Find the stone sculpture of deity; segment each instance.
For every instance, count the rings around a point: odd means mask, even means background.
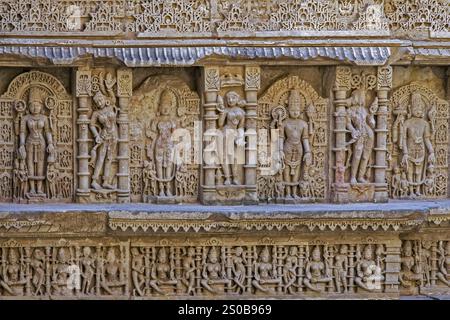
[[[237,163],[236,157],[245,145],[244,127],[245,125],[245,112],[243,108],[246,104],[246,101],[242,99],[236,91],[229,91],[225,96],[224,102],[221,96],[218,97],[218,109],[219,113],[218,126],[222,133],[224,141],[224,154],[221,159],[222,163],[222,168],[224,176],[224,185],[228,185],[232,184],[237,185],[241,185],[243,181],[241,169],[242,164]]]
[[[147,135],[152,139],[152,143],[148,147],[148,156],[155,165],[156,173],[156,180],[158,181],[159,197],[173,197],[175,193],[174,192],[173,180],[174,180],[176,168],[175,163],[175,146],[173,138],[173,133],[177,127],[177,122],[172,116],[172,110],[176,110],[177,105],[176,97],[173,92],[168,89],[164,89],[161,94],[159,100],[157,117],[151,123],[149,130],[147,131]]]
[[[308,261],[306,265],[305,272],[306,276],[303,281],[305,286],[311,290],[317,292],[321,292],[322,288],[318,285],[321,283],[330,284],[332,280],[332,277],[330,273],[330,267],[327,261],[324,256],[324,261],[322,261],[321,253],[320,249],[317,245],[312,252],[312,256],[311,261]]]
[[[46,198],[44,191],[43,184],[46,178],[45,169],[45,163],[55,162],[56,155],[51,128],[51,123],[49,117],[42,113],[44,105],[42,96],[36,87],[31,87],[29,92],[28,109],[29,113],[22,117],[20,123],[18,156],[21,161],[25,161],[28,173],[28,181],[29,187],[27,195],[28,198],[37,197]]]
[[[365,90],[358,89],[353,91],[351,97],[347,101],[348,106],[346,124],[347,130],[349,130],[351,134],[351,139],[346,145],[352,145],[350,180],[351,185],[359,183],[367,183],[366,178],[367,171],[371,155],[374,145],[374,131],[375,123],[374,114],[376,111],[377,105],[376,100],[368,112],[366,105]]]
[[[202,278],[201,283],[203,287],[207,290],[212,293],[218,293],[217,285],[223,287],[231,282],[226,276],[225,270],[220,262],[218,253],[215,247],[212,247],[208,253],[207,259],[205,259],[203,263]]]
[[[94,166],[94,171],[91,184],[92,188],[98,190],[103,189],[114,189],[113,181],[114,177],[112,169],[112,163],[116,155],[118,139],[117,113],[115,103],[116,98],[112,89],[113,82],[109,81],[105,81],[106,86],[107,96],[103,93],[101,89],[94,95],[93,99],[97,108],[92,114],[90,124],[90,129],[95,140],[95,144],[91,152],[91,161]],[[103,184],[100,186],[100,176],[103,171]],[[108,73],[107,79],[112,76]]]
[[[289,95],[288,106],[288,118],[282,122],[281,129],[282,149],[281,154],[281,158],[284,163],[283,177],[285,188],[285,194],[287,198],[298,197],[298,189],[301,178],[302,167],[311,165],[312,160],[309,137],[308,123],[300,118],[301,112],[301,98],[299,92],[295,90],[292,90]]]
[[[400,147],[402,151],[402,160],[401,164],[405,168],[407,175],[410,196],[421,196],[421,187],[426,179],[426,168],[434,165],[435,161],[435,156],[433,146],[431,142],[431,137],[432,133],[430,124],[424,119],[425,113],[425,104],[420,93],[412,93],[410,102],[411,117],[404,122],[400,140],[402,143]]]

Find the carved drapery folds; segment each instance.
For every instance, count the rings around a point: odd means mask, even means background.
[[[389,169],[387,178],[390,186],[390,194],[392,198],[442,198],[447,196],[448,160],[448,130],[449,106],[448,102],[440,98],[430,89],[417,83],[412,83],[398,89],[394,92],[390,101],[390,114],[392,126],[388,141],[389,149]]]
[[[132,201],[160,203],[191,202],[198,200],[199,170],[198,158],[199,142],[199,127],[200,100],[198,94],[190,89],[184,81],[174,76],[156,76],[147,78],[136,90],[132,98],[131,122],[130,129],[130,177]]]
[[[37,70],[21,74],[12,80],[6,92],[0,97],[1,137],[1,193],[0,197],[2,201],[29,202],[73,201],[73,160],[72,101],[70,96],[60,81],[51,75]]]
[[[334,125],[335,145],[333,150],[335,159],[334,166],[333,200],[337,202],[358,201],[387,201],[386,185],[384,179],[386,144],[387,121],[386,112],[387,94],[391,86],[392,73],[390,68],[384,68],[377,71],[366,69],[353,69],[349,67],[338,67],[336,73],[336,79],[334,87],[335,121]]]
[[[327,118],[328,100],[320,97],[308,83],[296,76],[289,76],[277,81],[259,98],[258,121],[258,194],[260,201],[275,201],[281,203],[305,202],[325,199],[327,195],[327,182],[325,177],[328,133]]]

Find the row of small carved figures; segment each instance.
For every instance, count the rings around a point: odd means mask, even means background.
[[[117,259],[114,249],[109,249],[105,259],[102,255],[97,256],[89,247],[77,248],[77,259],[73,258],[73,251],[68,258],[65,249],[59,248],[57,256],[45,254],[41,249],[37,248],[32,253],[19,254],[20,249],[3,249],[0,267],[0,292],[4,295],[28,295],[32,296],[57,295],[126,295],[131,283],[134,295],[141,296],[152,294],[160,295],[173,294],[192,295],[205,294],[241,294],[257,292],[269,294],[293,294],[304,292],[352,293],[361,289],[367,292],[381,292],[383,288],[384,274],[384,249],[381,244],[374,251],[371,245],[365,246],[362,254],[358,245],[354,252],[351,246],[341,245],[337,253],[331,248],[316,246],[312,249],[295,246],[287,248],[273,246],[271,251],[267,246],[259,250],[255,247],[223,247],[218,250],[214,246],[207,249],[200,247],[177,248],[178,252],[172,248],[168,253],[166,248],[131,248],[131,268],[128,267],[128,259],[126,254]]]

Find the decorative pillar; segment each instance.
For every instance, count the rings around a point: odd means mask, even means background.
[[[334,99],[335,109],[334,116],[335,120],[334,127],[335,146],[333,150],[335,157],[335,163],[333,169],[334,173],[333,192],[333,201],[335,202],[344,203],[349,201],[348,194],[348,184],[345,183],[345,175],[346,147],[346,109],[347,103],[346,98],[347,91],[351,90],[351,79],[352,73],[350,67],[338,66],[336,70],[336,78],[334,88]]]
[[[118,169],[117,176],[118,180],[117,191],[117,202],[124,203],[130,202],[129,162],[129,136],[128,134],[129,130],[128,107],[130,98],[132,95],[132,70],[127,68],[117,69],[117,96],[119,99],[119,115],[117,121],[119,129],[118,152],[117,158],[118,160]]]
[[[78,133],[77,137],[78,149],[77,159],[78,165],[78,187],[76,193],[77,202],[88,202],[90,193],[89,184],[89,161],[90,157],[89,150],[89,139],[88,134],[90,121],[88,115],[90,98],[92,94],[91,87],[92,80],[91,79],[91,70],[85,68],[81,68],[76,71],[76,95],[78,99],[77,117]]]
[[[385,293],[399,293],[399,273],[401,269],[401,240],[390,240],[386,245],[385,275],[385,281],[384,279],[385,287]]]
[[[258,91],[260,88],[260,68],[257,66],[247,66],[245,69],[245,91],[247,104],[246,107],[246,137],[247,135],[245,156],[246,162],[244,167],[246,191],[245,198],[245,203],[250,204],[255,204],[258,202],[257,191],[257,105]]]
[[[217,106],[217,99],[220,88],[220,78],[219,67],[206,67],[203,69],[204,91],[204,111],[203,115],[204,121],[204,130],[203,139],[204,143],[203,162],[203,182],[201,195],[200,197],[202,202],[206,204],[215,202],[216,188],[216,171],[218,167],[217,161],[215,161],[215,157],[217,157],[217,143],[216,138],[217,122],[218,116],[216,112]]]
[[[448,68],[447,69],[447,82],[446,95],[446,99],[449,103],[450,101],[450,67]],[[447,156],[449,160],[450,158],[450,139],[448,142],[448,151],[449,149]],[[450,170],[446,171],[448,172],[447,181],[450,181]],[[447,188],[447,197],[450,197],[450,188]]]
[[[376,134],[375,159],[374,176],[375,174],[375,202],[387,202],[389,197],[386,180],[387,160],[386,162],[387,146],[388,120],[388,94],[392,87],[392,68],[388,65],[387,67],[378,67],[377,84],[377,89],[378,105],[375,134]]]

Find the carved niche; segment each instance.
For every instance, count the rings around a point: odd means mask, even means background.
[[[200,101],[198,94],[190,89],[185,82],[174,76],[148,77],[136,90],[131,100],[130,121],[130,170],[131,200],[135,202],[169,203],[180,202],[195,202],[198,198],[199,176],[199,159],[198,154],[201,141],[201,136],[199,119],[200,111],[199,107]]]
[[[327,189],[326,169],[328,133],[327,126],[327,112],[328,100],[320,97],[310,84],[296,76],[288,76],[276,81],[258,100],[258,178],[257,182],[258,197],[260,201],[284,203],[307,202],[326,199]]]
[[[38,71],[32,71],[18,75],[10,84],[7,90],[0,98],[0,143],[1,147],[0,156],[0,201],[34,202],[71,201],[74,193],[73,168],[73,160],[72,99],[60,81],[52,75]]]
[[[390,196],[394,198],[443,198],[447,196],[448,144],[448,130],[449,106],[448,102],[440,98],[430,89],[416,83],[412,83],[396,90],[390,100],[390,108],[391,128],[388,138],[389,165],[387,174]]]
[[[240,66],[220,67],[212,66],[205,68],[204,81],[205,90],[204,117],[204,139],[205,143],[204,150],[204,176],[202,189],[202,201],[206,204],[228,203],[233,204],[256,203],[256,175],[255,171],[256,159],[256,117],[257,97],[260,81],[260,69],[256,66],[248,66],[244,68]]]
[[[364,69],[345,67],[338,67],[334,89],[335,93],[335,120],[334,125],[335,141],[334,154],[335,158],[333,196],[335,202],[384,201],[388,200],[377,194],[380,190],[385,192],[384,172],[378,172],[384,169],[385,164],[384,155],[386,151],[385,140],[387,121],[385,113],[385,101],[384,94],[390,89],[391,69],[386,68],[378,72],[373,69]],[[382,93],[384,98],[379,102],[379,97]]]

